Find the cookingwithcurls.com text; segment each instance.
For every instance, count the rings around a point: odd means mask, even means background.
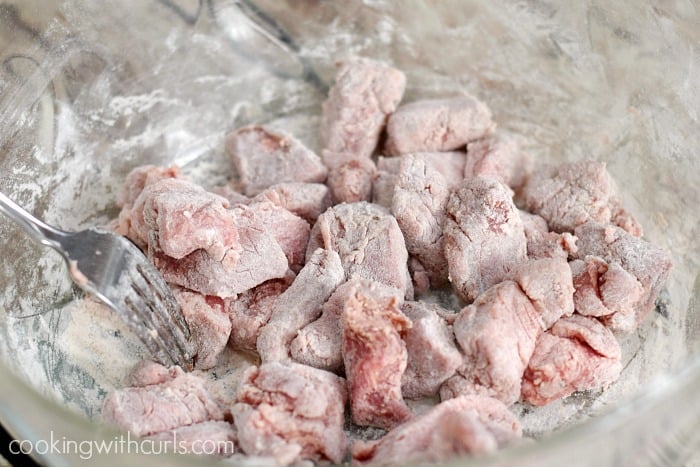
[[[88,460],[101,455],[122,455],[126,454],[157,455],[169,453],[203,455],[229,455],[235,453],[235,443],[231,440],[201,440],[181,439],[176,432],[156,438],[139,438],[128,433],[116,436],[110,439],[76,441],[63,436],[56,436],[52,430],[48,439],[30,440],[12,440],[9,445],[9,449],[12,454],[43,455],[77,455],[83,460]]]

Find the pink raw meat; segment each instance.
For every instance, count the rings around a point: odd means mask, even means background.
[[[310,232],[310,226],[305,220],[295,215],[289,211],[268,201],[261,201],[248,204],[248,208],[253,211],[256,218],[260,220],[267,232],[271,234],[282,249],[287,259],[290,269],[296,272],[303,266],[305,259],[305,254]]]
[[[321,213],[325,211],[331,204],[330,194],[327,186],[323,184],[315,183],[287,182],[274,185],[261,192],[252,200],[253,202],[268,201],[289,211],[307,221],[312,225]]]
[[[226,148],[228,153],[234,161],[245,196],[254,196],[270,186],[284,182],[324,182],[328,172],[319,157],[288,133],[265,126],[252,125],[241,128],[228,135],[226,139]]]
[[[600,389],[615,381],[619,377],[622,367],[620,362],[621,354],[620,346],[612,333],[595,318],[574,315],[560,320],[548,331],[540,336],[523,378],[522,387],[522,398],[533,405],[541,406],[569,395],[576,391]]]
[[[517,192],[522,188],[532,171],[532,160],[524,153],[520,149],[516,142],[511,138],[490,136],[476,141],[470,142],[467,146],[467,152],[464,177],[469,178],[476,176],[485,176],[494,178],[510,187]]]
[[[456,293],[466,301],[471,301],[491,286],[500,282],[507,276],[511,269],[526,257],[527,242],[519,213],[512,200],[512,192],[508,187],[493,179],[481,177],[474,177],[465,181],[458,190],[452,193],[446,207],[447,217],[444,228],[443,242],[450,278]]]
[[[446,99],[424,100],[402,105],[391,115],[387,123],[387,140],[385,146],[385,153],[392,156],[418,152],[439,152],[450,151],[464,146],[469,142],[488,136],[494,131],[495,125],[491,118],[491,113],[487,106],[472,96],[465,95]]]
[[[317,461],[326,460],[336,463],[341,462],[347,449],[347,439],[343,429],[345,404],[348,396],[343,379],[331,373],[298,364],[291,363],[286,365],[274,362],[251,368],[245,372],[232,410],[241,448],[247,454],[253,456],[273,456],[279,465],[286,465],[305,459]]]

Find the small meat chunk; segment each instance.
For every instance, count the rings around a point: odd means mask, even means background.
[[[231,249],[219,262],[201,249],[193,252],[178,261],[166,255],[159,249],[157,244],[149,243],[149,256],[166,281],[204,294],[227,298],[234,296],[268,280],[282,277],[288,272],[288,261],[283,250],[275,239],[267,230],[262,219],[249,206],[239,205],[229,211],[238,232],[238,249]]]
[[[228,344],[231,348],[245,350],[255,350],[258,337],[263,326],[267,324],[272,313],[274,305],[280,295],[287,289],[294,279],[294,273],[290,272],[284,277],[267,281],[233,298],[225,300],[225,309],[229,317],[232,328]]]
[[[299,330],[318,318],[323,304],[330,296],[339,284],[345,280],[345,275],[340,258],[336,252],[329,250],[317,249],[311,256],[306,264],[301,270],[289,288],[279,296],[275,302],[269,322],[261,329],[257,342],[257,349],[263,362],[282,361],[289,359],[289,346]]]
[[[411,321],[412,327],[406,331],[405,340],[407,351],[407,367],[402,379],[402,395],[408,399],[419,399],[436,395],[441,384],[455,373],[456,369],[462,364],[462,356],[457,346],[452,328],[441,315],[448,313],[438,306],[422,302],[407,302],[402,306],[402,311]]]
[[[378,427],[388,429],[410,418],[411,413],[404,401],[401,392],[401,380],[407,364],[407,350],[402,337],[411,326],[411,322],[401,311],[401,293],[378,282],[364,280],[356,290],[351,300],[346,302],[341,318],[342,332],[342,351],[350,398],[352,419],[357,425]]]
[[[517,192],[522,188],[532,171],[532,160],[519,147],[515,140],[511,138],[490,136],[476,141],[470,142],[467,146],[467,153],[464,174],[465,179],[477,176],[485,176],[493,178],[507,185]]]
[[[347,393],[343,379],[331,373],[294,363],[285,364],[274,362],[251,368],[245,372],[232,412],[237,429],[240,447],[247,454],[253,456],[273,456],[279,465],[287,465],[300,460],[341,462],[347,449],[347,439],[343,429],[345,404],[347,400]]]
[[[380,62],[364,58],[357,58],[340,62],[334,84],[329,91],[328,99],[322,104],[322,118],[320,130],[322,147],[327,150],[330,157],[324,161],[331,170],[350,159],[368,159],[372,156],[387,118],[397,107],[404,93],[406,81],[405,75],[400,71]]]
[[[373,180],[376,175],[376,167],[374,161],[368,158],[354,158],[334,165],[329,174],[327,183],[333,199],[336,203],[344,202],[349,203],[353,203],[361,201],[367,201],[371,199],[372,187]],[[324,150],[324,156],[326,160],[330,159],[329,152]]]
[[[458,190],[452,193],[446,207],[447,217],[444,228],[443,245],[448,264],[449,276],[456,293],[466,301],[471,301],[491,286],[500,282],[507,276],[511,269],[525,258],[527,253],[527,242],[522,221],[512,199],[512,192],[508,187],[493,179],[481,177],[475,177],[464,181]]]
[[[402,233],[394,217],[385,208],[366,202],[335,205],[321,215],[312,229],[307,252],[307,260],[318,247],[338,252],[347,277],[355,274],[363,278],[377,281],[406,292],[410,283],[407,265],[408,255]]]
[[[522,430],[519,422],[503,403],[495,399],[479,396],[461,396],[457,398],[442,402],[424,414],[395,428],[382,438],[375,441],[358,441],[352,445],[353,460],[361,464],[376,465],[400,465],[432,463],[443,463],[456,457],[468,454],[484,454],[495,450],[522,436]]]
[[[343,370],[342,341],[342,332],[341,317],[347,303],[353,300],[358,289],[362,283],[359,278],[355,277],[338,286],[328,300],[323,304],[321,316],[300,330],[292,342],[290,349],[293,359],[300,363],[329,371],[338,373]]]
[[[440,395],[443,400],[466,394],[477,394],[493,397],[509,405],[519,400],[521,379],[535,347],[535,342],[543,330],[543,325],[540,317],[529,300],[516,283],[509,281],[504,281],[488,290],[460,312],[453,325],[455,336],[464,356],[463,364],[457,369],[457,373],[446,381],[440,389]]]
[[[185,372],[179,366],[166,367],[151,360],[143,360],[136,364],[129,373],[124,382],[124,386],[131,387],[141,387],[164,383],[174,379]]]
[[[637,327],[637,312],[636,307],[645,294],[644,288],[637,278],[625,270],[617,263],[608,264],[601,258],[594,256],[588,256],[583,260],[574,260],[569,264],[574,280],[574,302],[576,310],[580,315],[598,317],[601,321],[613,329],[631,331]]]
[[[131,210],[131,228],[136,235],[131,239],[138,245],[155,243],[160,251],[173,259],[180,259],[197,250],[204,250],[214,261],[221,261],[224,256],[229,255],[237,256],[241,248],[238,242],[239,232],[229,211],[230,205],[226,199],[206,191],[198,185],[181,179],[165,178],[146,186],[136,200]]]
[[[163,167],[152,165],[145,165],[133,169],[127,176],[123,187],[117,198],[117,205],[122,208],[126,207],[128,208],[132,206],[145,187],[163,179],[174,178],[179,179],[184,178],[178,166]]]
[[[491,113],[487,106],[472,96],[465,95],[446,99],[424,100],[402,105],[391,115],[387,123],[387,140],[385,146],[385,153],[391,156],[419,152],[439,152],[450,151],[464,146],[469,142],[488,136],[495,130],[495,125],[491,118]]]
[[[594,318],[575,315],[560,319],[551,329],[540,336],[523,378],[522,387],[522,398],[533,405],[541,406],[569,395],[576,391],[600,389],[615,381],[619,377],[622,367],[620,362],[621,354],[620,346],[611,331]]]
[[[293,213],[313,225],[320,214],[326,210],[332,204],[328,187],[324,184],[316,183],[287,182],[274,185],[260,193],[252,200],[253,202],[268,201]]]
[[[590,256],[597,257],[605,263],[606,272],[598,274],[598,285],[602,301],[607,309],[616,312],[603,320],[613,329],[625,332],[633,331],[652,311],[661,288],[668,278],[672,265],[669,253],[663,249],[637,237],[614,225],[590,222],[576,228],[575,234],[578,238],[578,250],[573,258],[584,260]],[[576,305],[586,311],[582,299],[585,292],[577,293]],[[577,273],[577,282],[581,285],[584,277]],[[632,278],[636,279],[642,288],[641,294],[638,285]],[[633,296],[639,297],[630,305]],[[602,267],[599,260],[597,268]],[[588,269],[589,274],[595,271]]]
[[[525,186],[523,192],[523,198],[525,209],[541,216],[546,220],[550,229],[556,232],[573,232],[576,227],[590,221],[606,223],[611,220],[611,202],[615,194],[615,186],[606,168],[605,163],[589,160],[565,163],[558,166],[536,171]]]
[[[446,217],[445,210],[450,194],[450,189],[441,174],[428,165],[420,155],[403,155],[392,203],[392,211],[403,234],[408,252],[420,261],[433,286],[440,286],[447,282],[447,262],[443,249],[443,227]]]
[[[568,316],[574,313],[574,288],[571,270],[566,260],[561,258],[545,258],[534,260],[527,260],[515,267],[512,275],[514,280],[526,295],[541,318],[545,329],[549,328],[563,316]]]
[[[311,229],[309,224],[303,219],[295,215],[289,211],[268,201],[261,201],[248,204],[248,208],[253,211],[256,218],[260,220],[265,229],[272,235],[284,253],[288,262],[289,268],[296,272],[302,267],[305,261],[305,254]]]
[[[270,186],[284,182],[324,182],[327,175],[327,169],[319,157],[288,133],[265,126],[252,125],[241,128],[228,135],[226,139],[226,150],[234,162],[242,185],[244,194],[248,196],[254,196]]]
[[[199,293],[176,287],[173,291],[176,299],[180,306],[186,322],[191,332],[190,340],[194,348],[194,361],[196,369],[209,369],[216,365],[217,358],[226,346],[231,332],[231,322],[224,308],[224,302],[220,297],[206,296]]]
[[[166,452],[186,453],[202,455],[213,455],[223,457],[229,457],[236,452],[237,433],[235,427],[226,421],[207,421],[155,434],[148,437],[153,440],[168,443]]]
[[[172,379],[159,384],[140,387],[119,389],[108,394],[104,401],[102,415],[104,421],[136,436],[144,436],[211,420],[223,420],[225,412],[207,392],[203,380],[191,374],[183,373]]]
[[[546,221],[540,216],[520,210],[520,216],[523,222],[524,230],[527,241],[527,254],[529,259],[558,258],[567,260],[569,256],[577,251],[576,241],[576,237],[569,232],[559,233],[549,231]]]

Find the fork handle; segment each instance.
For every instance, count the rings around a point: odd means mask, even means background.
[[[7,215],[11,219],[29,235],[34,240],[40,244],[57,249],[61,249],[59,239],[65,235],[65,233],[45,223],[28,212],[3,193],[0,191],[0,211]]]

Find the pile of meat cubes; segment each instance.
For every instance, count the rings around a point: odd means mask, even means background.
[[[104,402],[103,420],[139,436],[161,438],[177,432],[179,440],[230,440],[236,449],[217,453],[271,458],[280,465],[308,462],[379,464],[444,461],[457,455],[490,453],[522,436],[521,424],[508,407],[519,401],[540,406],[578,391],[603,389],[621,375],[621,351],[616,335],[633,331],[650,314],[671,267],[669,254],[644,240],[639,223],[621,206],[614,183],[602,162],[588,160],[552,166],[534,163],[508,135],[498,133],[487,105],[468,95],[400,104],[407,80],[401,71],[367,58],[341,62],[336,80],[322,109],[320,157],[284,131],[260,124],[241,128],[226,136],[226,148],[237,168],[237,178],[229,186],[205,189],[189,181],[176,167],[139,167],[127,177],[116,229],[142,247],[173,289],[191,329],[197,370],[212,369],[225,347],[254,353],[259,360],[222,391],[215,379],[146,361],[135,367],[124,388],[110,393]],[[434,291],[452,289],[464,308],[451,311],[426,298]],[[358,427],[374,427],[375,439],[353,439]],[[434,400],[433,407],[413,401]]]

